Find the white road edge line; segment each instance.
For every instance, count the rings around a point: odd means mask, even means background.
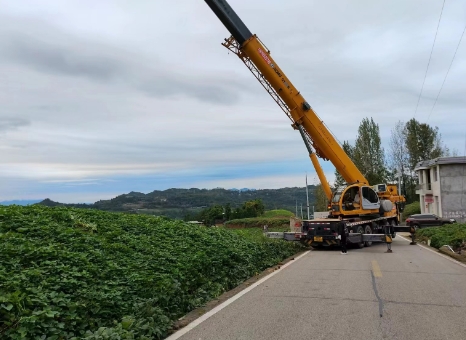
[[[420,244],[415,244],[418,246],[424,249],[442,257],[463,267],[466,268],[466,266],[465,264],[458,261],[453,258],[439,252],[433,251],[435,250],[430,249],[425,246]],[[408,239],[401,235],[397,235],[399,236],[404,240],[410,242],[412,241]]]
[[[197,326],[232,303],[236,300],[267,280],[288,266],[294,263],[301,258],[309,253],[309,251],[307,251],[292,260],[283,265],[278,269],[266,276],[261,279],[232,297],[201,316],[178,331],[169,336],[164,340],[174,340],[178,339]]]

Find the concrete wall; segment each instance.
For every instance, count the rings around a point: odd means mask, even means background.
[[[441,192],[441,185],[439,167],[440,166],[436,165],[430,169],[431,173],[431,182],[432,194],[434,197],[434,203],[430,204],[431,211],[429,212],[432,213],[436,214],[439,216],[443,217],[443,212],[441,208],[442,207]]]
[[[455,218],[457,221],[466,222],[466,164],[454,164],[450,165],[440,165],[439,170],[439,174],[441,194],[441,203],[442,216],[445,218]]]
[[[442,204],[441,197],[441,191],[440,178],[438,170],[438,164],[428,169],[417,170],[421,187],[416,192],[419,196],[420,200],[421,212],[422,214],[427,213],[432,213],[442,217],[443,213],[441,208]],[[425,199],[427,195],[431,195],[435,201],[432,203],[426,203]],[[430,177],[426,174],[429,173]],[[437,175],[434,174],[437,172]]]

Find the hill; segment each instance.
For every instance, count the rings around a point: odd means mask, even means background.
[[[230,190],[221,188],[211,189],[199,189],[195,188],[187,189],[180,189],[174,188],[161,191],[156,190],[146,194],[138,192],[131,192],[127,194],[123,194],[109,200],[101,200],[92,204],[63,204],[47,199],[38,204],[49,206],[64,206],[82,208],[92,208],[107,211],[140,213],[166,216],[172,218],[182,218],[189,213],[196,213],[202,209],[216,204],[223,205],[230,203],[232,207],[238,207],[248,200],[260,199],[263,201],[266,210],[281,209],[285,209],[291,211],[295,211],[296,201],[304,206],[306,201],[306,194],[305,187],[293,187],[289,188],[250,190]],[[313,186],[309,186],[309,198],[311,207],[314,201]]]

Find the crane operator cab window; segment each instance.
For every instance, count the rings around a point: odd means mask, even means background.
[[[345,210],[355,210],[360,209],[359,188],[359,187],[355,186],[357,187],[352,187],[347,190],[346,191],[344,195],[342,203],[344,211]]]
[[[362,194],[362,208],[366,210],[379,209],[380,205],[379,198],[374,190],[370,187],[365,186],[361,188]]]

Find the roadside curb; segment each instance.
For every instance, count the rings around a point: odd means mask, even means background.
[[[438,249],[438,253],[439,252],[443,254],[444,254],[453,258],[459,262],[464,263],[466,264],[466,258],[465,258],[460,255],[455,253],[449,252],[443,249]],[[432,248],[435,249],[437,248]]]

